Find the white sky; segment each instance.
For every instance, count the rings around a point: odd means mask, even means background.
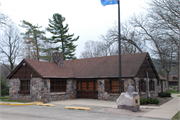
[[[25,20],[33,24],[37,24],[43,27],[44,28],[48,26],[48,18],[52,19],[52,17],[54,13],[58,13],[62,15],[62,16],[66,18],[66,23],[68,23],[69,27],[69,32],[71,35],[73,32],[75,37],[79,35],[80,36],[79,41],[75,43],[78,45],[76,52],[76,56],[79,58],[80,54],[84,49],[84,43],[89,40],[100,40],[99,37],[100,35],[105,34],[108,29],[109,28],[114,25],[115,20],[117,23],[118,19],[118,5],[112,5],[102,6],[100,0],[1,0],[0,3],[1,3],[0,10],[3,13],[9,16],[12,20],[18,24],[20,24],[20,20]],[[120,0],[121,4],[121,22],[122,22],[128,19],[133,13],[138,14],[144,11],[143,8],[146,4],[145,5],[145,0]]]

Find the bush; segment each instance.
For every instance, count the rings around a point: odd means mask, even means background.
[[[7,85],[5,80],[1,78],[1,96],[9,95],[9,87]]]
[[[160,97],[171,97],[171,93],[165,92],[161,92],[157,95]]]
[[[140,98],[140,105],[153,104],[159,104],[159,100],[155,98]]]

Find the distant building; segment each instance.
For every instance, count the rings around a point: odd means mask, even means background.
[[[169,86],[178,86],[178,75],[171,75],[169,78]]]

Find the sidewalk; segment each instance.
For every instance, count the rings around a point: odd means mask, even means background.
[[[172,97],[174,97],[173,99],[166,103],[160,106],[159,109],[154,109],[151,111],[141,116],[144,117],[159,118],[167,119],[171,119],[180,109],[180,97],[177,97],[177,95],[180,95],[180,94],[172,94]]]

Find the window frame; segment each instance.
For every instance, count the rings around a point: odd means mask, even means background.
[[[155,91],[155,82],[153,80],[149,80],[149,90],[151,91]]]
[[[112,80],[106,79],[105,82],[105,92],[114,93],[118,93],[119,95],[119,80],[115,79],[110,79]],[[123,93],[124,91],[124,82],[122,79],[122,89],[121,87]],[[113,81],[117,81],[116,82],[113,86]],[[116,89],[113,89],[114,88]]]
[[[66,92],[67,86],[67,81],[65,80],[56,80],[50,79],[50,92]],[[52,87],[53,87],[53,88],[52,89]]]
[[[139,84],[139,91],[142,92],[146,92],[146,81],[144,79],[140,79]]]
[[[30,94],[30,80],[20,80],[20,91],[17,93]]]
[[[119,93],[119,81],[117,80],[110,80],[110,93]],[[113,84],[113,82],[114,82],[114,83]]]

